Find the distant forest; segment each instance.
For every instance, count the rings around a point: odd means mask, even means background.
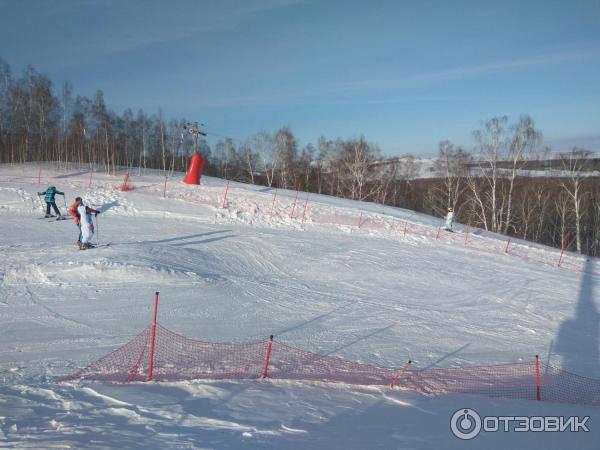
[[[242,141],[212,134],[219,139],[212,149],[204,139],[199,140],[199,151],[207,159],[206,174],[244,182],[312,192],[406,208],[442,217],[449,206],[455,209],[458,221],[488,230],[558,247],[565,243],[568,249],[595,256],[600,256],[600,178],[597,174],[598,162],[590,151],[580,148],[554,155],[552,150],[542,145],[542,136],[529,116],[524,115],[512,124],[506,116],[490,118],[472,133],[476,146],[469,152],[446,141],[440,142],[432,173],[423,179],[418,160],[411,156],[385,157],[376,145],[361,137],[350,139],[329,139],[321,136],[316,143],[299,146],[291,128],[283,127],[272,132],[261,130]],[[8,64],[0,58],[0,162],[13,164],[34,161],[68,162],[86,166],[102,167],[108,174],[127,166],[130,170],[159,169],[166,173],[185,170],[194,147],[192,136],[183,129],[187,119],[166,120],[161,111],[149,114],[140,109],[135,114],[129,108],[119,115],[108,108],[101,90],[91,98],[74,94],[71,82],[64,82],[58,92],[49,78],[29,65],[18,79],[14,77]],[[543,170],[544,174],[533,176],[526,170]]]

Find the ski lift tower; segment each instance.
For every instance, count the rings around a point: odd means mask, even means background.
[[[203,168],[207,160],[198,153],[198,135],[206,136],[207,134],[199,129],[198,122],[192,123],[188,123],[183,126],[183,129],[187,131],[194,136],[194,153],[192,156],[186,175],[183,180],[185,184],[192,184],[199,185]]]

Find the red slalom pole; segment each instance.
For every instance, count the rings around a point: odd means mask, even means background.
[[[163,198],[167,198],[166,197],[167,186],[168,176],[165,176],[164,188],[163,193]]]
[[[358,223],[358,227],[360,230],[362,222],[362,217],[363,213],[361,211]]]
[[[269,338],[267,349],[267,352],[265,361],[265,365],[263,371],[262,378],[267,378],[268,376],[268,369],[272,348],[273,339],[273,335],[272,334]]]
[[[225,208],[225,205],[227,197],[228,189],[230,181],[228,179],[226,186],[223,200],[221,208]]]
[[[295,210],[296,205],[299,192],[297,188],[296,193],[296,195],[294,201],[293,207],[290,216],[290,218],[292,219],[295,217],[293,217]]]
[[[568,245],[569,240],[570,236],[570,232],[569,230],[566,234],[566,239],[564,235],[563,238],[563,243],[561,247],[561,251],[559,259],[557,265],[557,267],[561,267],[563,256],[565,250]]]
[[[274,193],[273,197],[272,206],[270,214],[270,220],[272,220],[273,212],[276,199],[277,193],[277,189],[276,187]]]
[[[94,170],[90,171],[90,177],[88,185],[88,188],[91,188],[92,184],[92,181],[93,171]]]
[[[511,241],[511,237],[509,236],[507,240],[506,245],[504,249],[504,253],[507,254],[508,254],[509,244],[510,246]]]
[[[540,372],[539,359],[539,355],[535,355],[536,361],[535,359],[536,379],[536,400],[540,401],[541,399],[541,383]]]
[[[438,227],[436,236],[436,240],[440,239],[439,238],[439,236],[441,229],[441,224],[442,226],[441,222],[440,225]]]
[[[158,303],[159,291],[155,292],[154,309],[153,319],[151,333],[151,344],[149,354],[148,372],[147,381],[152,381],[153,377],[153,362],[155,343],[156,330],[157,314]]]
[[[38,185],[41,184],[41,168],[39,168],[38,173]]]
[[[405,220],[404,235],[405,237],[407,233],[407,223]]]

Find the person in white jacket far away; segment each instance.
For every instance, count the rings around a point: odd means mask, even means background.
[[[453,208],[449,207],[448,210],[446,218],[445,230],[449,231],[453,231],[454,213]]]

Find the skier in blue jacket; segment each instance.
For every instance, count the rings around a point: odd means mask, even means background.
[[[64,193],[57,190],[55,186],[49,186],[46,191],[42,192],[38,192],[38,195],[45,195],[44,200],[46,203],[46,212],[45,217],[52,217],[50,213],[50,208],[52,207],[55,213],[58,221],[63,218],[55,202],[55,195],[64,195]]]

